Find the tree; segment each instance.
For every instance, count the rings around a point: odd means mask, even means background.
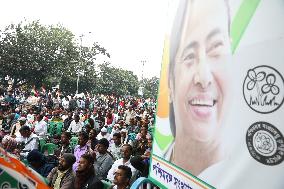
[[[14,79],[14,86],[16,87],[25,84],[32,85],[34,84],[38,86],[42,84],[47,77],[53,77],[60,78],[64,75],[72,73],[75,66],[75,62],[79,60],[79,55],[78,48],[74,41],[74,37],[73,33],[60,25],[52,26],[44,26],[39,23],[39,21],[34,21],[30,23],[22,22],[16,25],[12,24],[8,26],[2,31],[0,31],[1,36],[0,45],[0,65],[1,63],[0,77],[2,78],[8,75]]]
[[[79,88],[79,92],[88,92],[108,94],[125,95],[137,95],[139,84],[137,76],[133,74],[133,72],[114,67],[108,62],[99,63],[97,58],[100,56],[111,57],[106,49],[97,43],[93,43],[91,47],[82,46],[75,37],[72,32],[60,25],[53,25],[47,26],[43,25],[38,21],[29,22],[25,21],[18,24],[12,24],[0,31],[0,86],[8,83],[4,79],[7,75],[14,80],[14,87],[18,87],[24,85],[29,87],[35,85],[39,87],[43,85],[50,87],[59,84],[62,91],[70,94],[76,91],[77,85],[78,73],[84,73],[80,77]],[[145,96],[150,97],[156,96],[157,90],[157,78],[143,80],[142,84],[145,88],[144,92]]]
[[[157,98],[158,92],[159,82],[159,78],[155,77],[153,77],[149,79],[148,78],[144,78],[144,79],[140,81],[140,86],[144,87],[143,88],[143,97],[146,98]]]
[[[106,51],[106,49],[95,42],[91,47],[80,46],[79,49],[80,53],[80,57],[78,61],[77,61],[73,72],[67,75],[63,75],[61,79],[61,89],[68,93],[74,93],[77,87],[76,84],[77,84],[77,80],[78,74],[80,74],[79,91],[80,92],[84,92],[88,91],[89,92],[93,91],[96,86],[99,75],[98,70],[98,68],[100,64],[101,63],[97,62],[97,57],[101,55],[109,58],[110,54]]]
[[[80,87],[81,91],[90,91],[93,89],[97,74],[94,68],[98,66],[96,60],[99,55],[110,57],[110,55],[105,48],[101,46],[96,42],[90,47],[81,46],[75,37],[72,32],[60,25],[55,25],[45,26],[36,21],[29,23],[27,21],[17,24],[12,24],[0,31],[0,62],[1,66],[0,75],[0,85],[6,84],[3,78],[7,75],[11,77],[14,81],[14,87],[25,85],[29,86],[34,85],[38,87],[43,84],[50,87],[60,83],[60,88],[69,93],[74,93],[76,89],[77,73],[84,73],[84,77],[80,77]]]
[[[136,75],[134,75],[132,71],[130,71],[124,70],[120,68],[116,68],[110,65],[111,64],[106,62],[100,65],[99,64],[100,73],[98,79],[96,83],[96,86],[93,91],[95,93],[111,94],[120,95],[135,95],[137,94],[138,86],[138,79]]]

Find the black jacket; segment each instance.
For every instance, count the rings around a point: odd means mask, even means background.
[[[83,188],[81,189],[103,189],[104,187],[103,183],[96,177],[94,176],[96,175],[91,175],[84,185],[83,184]]]

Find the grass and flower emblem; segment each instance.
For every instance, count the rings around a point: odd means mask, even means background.
[[[280,107],[284,98],[283,94],[282,97],[280,93],[283,89],[283,81],[281,83],[281,77],[283,79],[279,72],[273,68],[268,66],[259,66],[254,68],[247,71],[246,78],[243,86],[244,94],[245,99],[250,108],[260,113],[270,113],[274,111]]]
[[[248,72],[247,76],[250,80],[247,84],[247,89],[250,90],[254,89],[256,86],[259,100],[261,100],[261,97],[265,94],[271,93],[274,95],[278,95],[279,93],[279,88],[276,84],[275,86],[276,78],[276,76],[275,75],[271,73],[266,75],[266,73],[262,71],[257,73],[256,74],[255,70],[250,69]],[[264,80],[265,78],[266,82],[260,89],[260,82]]]

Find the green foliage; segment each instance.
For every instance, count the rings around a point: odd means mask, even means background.
[[[140,86],[144,87],[143,88],[143,97],[146,98],[157,98],[158,92],[159,82],[159,78],[155,77],[153,77],[149,79],[146,78],[141,81],[140,82]]]
[[[78,73],[80,73],[78,86],[79,92],[88,92],[108,94],[125,95],[137,95],[139,84],[138,78],[133,72],[113,67],[109,62],[98,62],[98,57],[102,56],[106,58],[111,56],[106,49],[97,43],[93,43],[91,47],[82,46],[75,37],[73,33],[61,25],[54,25],[46,26],[37,21],[29,22],[25,21],[18,24],[12,24],[0,31],[0,86],[8,83],[3,78],[8,75],[14,80],[14,87],[18,87],[24,85],[27,89],[34,85],[38,88],[43,85],[49,88],[60,83],[60,89],[67,93],[75,93],[77,86]],[[143,79],[144,93],[146,97],[155,97],[157,93],[158,78]]]
[[[120,68],[116,68],[112,66],[108,63],[106,63],[99,65],[100,73],[100,74],[96,83],[96,88],[94,88],[93,92],[96,93],[110,94],[123,95],[137,95],[138,86],[138,79],[136,75],[134,75],[132,71],[130,71],[124,70]]]
[[[46,76],[60,78],[64,74],[72,72],[73,65],[69,62],[76,60],[79,56],[77,48],[73,40],[75,36],[68,30],[61,25],[51,26],[44,26],[39,23],[39,21],[34,21],[30,23],[24,23],[22,22],[16,25],[12,24],[7,27],[1,32],[0,49],[0,63],[2,67],[0,73],[1,79],[7,75],[8,75],[13,77],[15,86],[26,84],[30,85],[34,84],[38,86],[42,84],[46,78]]]

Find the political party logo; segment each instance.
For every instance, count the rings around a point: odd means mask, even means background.
[[[265,122],[257,122],[253,124],[252,124],[247,131],[246,135],[246,139],[247,147],[251,156],[257,161],[263,164],[272,166],[280,164],[283,161],[284,157],[284,140],[283,136],[279,130],[276,127],[269,123]]]
[[[28,185],[20,182],[18,182],[18,188],[21,189],[29,189]],[[33,185],[36,186],[36,182],[30,178],[28,178],[29,182]]]
[[[21,189],[29,189],[29,187],[27,185],[20,182],[18,184],[18,188]]]
[[[252,69],[249,69],[245,78],[243,85],[243,95],[248,106],[253,110],[259,113],[265,114],[273,112],[280,108],[283,103],[284,99],[284,80],[281,74],[275,69],[270,66],[262,65],[263,66],[258,66]]]
[[[1,183],[0,189],[15,189],[17,188],[12,188],[10,183],[8,182],[5,182]]]

